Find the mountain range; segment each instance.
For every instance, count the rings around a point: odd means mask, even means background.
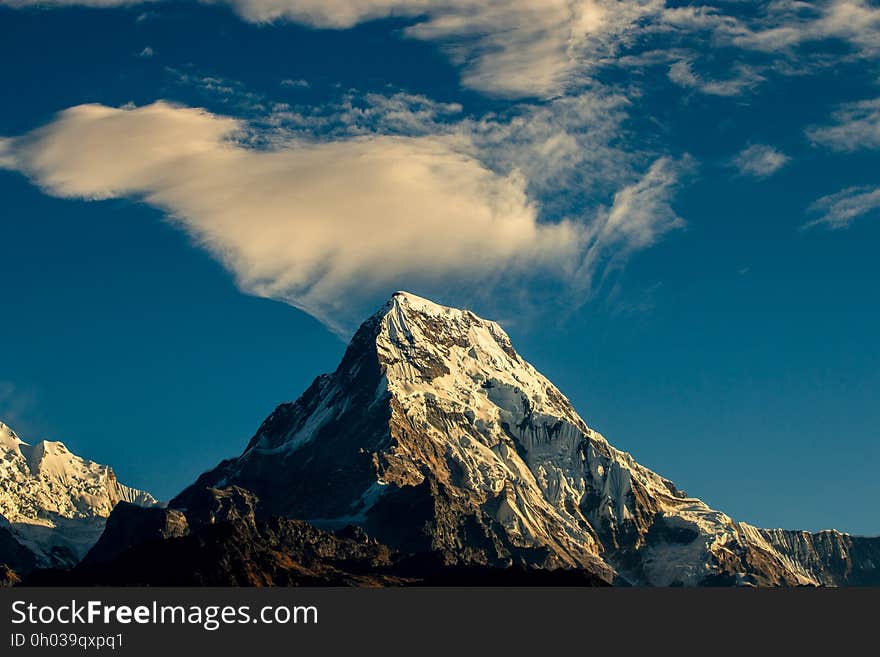
[[[1,435],[0,512],[9,523],[0,528],[0,559],[28,583],[127,584],[317,584],[387,585],[445,583],[517,583],[667,586],[835,586],[880,584],[880,538],[857,537],[831,530],[815,533],[755,527],[729,518],[642,465],[590,428],[560,391],[517,353],[506,333],[497,323],[399,291],[357,330],[335,372],[318,376],[298,400],[278,406],[252,437],[241,455],[222,462],[161,507],[148,494],[119,485],[110,469],[73,456],[59,442],[27,446],[3,425]]]

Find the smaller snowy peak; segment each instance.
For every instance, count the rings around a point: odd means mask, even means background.
[[[0,450],[6,451],[11,450],[17,450],[22,441],[13,430],[4,423],[0,421]]]
[[[32,445],[23,442],[19,444],[19,451],[25,458],[29,469],[32,475],[65,482],[83,470],[99,470],[105,467],[83,459],[72,453],[62,442],[44,440]]]
[[[154,506],[158,502],[148,493],[121,484],[110,467],[82,458],[70,451],[63,442],[43,440],[32,445],[22,441],[6,424],[0,424],[0,516],[9,522],[18,540],[41,558],[44,565],[67,565],[76,561],[99,535],[106,518],[118,502],[125,501],[144,506]]]

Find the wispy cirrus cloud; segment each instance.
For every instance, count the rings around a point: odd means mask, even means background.
[[[0,168],[5,168],[9,169],[14,167],[16,158],[15,158],[13,150],[13,140],[6,138],[0,137]]]
[[[293,88],[306,89],[310,87],[310,83],[304,79],[283,79],[280,83],[281,87]]]
[[[738,64],[733,67],[733,74],[729,77],[722,79],[707,78],[696,73],[690,60],[681,60],[674,63],[669,67],[668,76],[671,81],[679,86],[696,90],[704,94],[719,96],[736,96],[741,94],[746,90],[753,88],[766,79],[753,67],[743,64]]]
[[[550,98],[589,82],[593,73],[651,33],[724,33],[730,38],[750,33],[748,28],[712,7],[667,7],[665,0],[357,0],[204,0],[205,4],[226,4],[243,20],[258,24],[289,22],[321,29],[343,30],[371,20],[396,17],[411,21],[400,33],[406,37],[436,43],[460,69],[463,85],[495,96],[511,98],[535,97]],[[66,6],[115,7],[141,4],[141,0],[0,0],[0,5],[19,7],[61,7]],[[731,80],[727,85],[707,83],[707,93],[731,94],[737,83]],[[742,81],[739,89],[749,85]],[[740,70],[735,77],[746,75]]]
[[[764,144],[754,144],[745,148],[732,158],[731,163],[738,170],[741,175],[746,175],[758,178],[766,178],[777,172],[789,162],[791,158],[772,146]]]
[[[340,333],[391,288],[453,284],[487,287],[489,280],[547,276],[584,289],[601,267],[649,244],[681,223],[668,206],[677,179],[675,161],[664,159],[652,165],[642,179],[620,188],[610,209],[588,218],[540,221],[540,204],[530,195],[528,181],[519,169],[495,170],[478,158],[476,146],[461,134],[402,136],[378,134],[345,137],[329,141],[273,141],[270,148],[256,148],[248,143],[248,128],[243,122],[196,109],[159,102],[139,108],[84,105],[67,109],[50,123],[27,134],[0,142],[0,162],[4,168],[21,171],[51,195],[84,199],[133,198],[161,209],[232,272],[240,288],[252,294],[281,299],[312,314]]]
[[[590,290],[596,286],[594,279],[597,274],[603,278],[620,267],[636,251],[651,246],[665,233],[684,226],[684,220],[672,209],[671,202],[675,189],[680,183],[682,170],[691,167],[689,160],[677,161],[667,158],[660,158],[653,163],[644,176],[634,183],[626,186],[617,192],[610,207],[599,212],[597,218],[587,228],[589,235],[588,246],[574,281],[583,289]]]
[[[228,4],[244,20],[255,23],[288,21],[323,29],[345,29],[369,20],[392,17],[409,17],[413,22],[402,32],[408,37],[438,43],[462,69],[462,80],[465,86],[503,97],[550,96],[560,94],[572,79],[580,79],[595,60],[614,52],[624,36],[644,17],[663,7],[663,0],[357,0],[215,0],[215,4]],[[140,3],[134,0],[0,0],[0,4],[16,7],[82,5],[96,7],[124,6]]]
[[[397,17],[410,21],[401,31],[406,37],[437,43],[460,68],[463,85],[501,98],[554,97],[588,82],[598,69],[638,49],[639,45],[657,34],[664,39],[666,49],[680,48],[683,40],[711,40],[716,45],[788,58],[805,56],[799,47],[829,40],[846,44],[857,57],[873,57],[880,49],[880,9],[866,0],[827,0],[811,3],[794,0],[773,0],[744,13],[733,3],[710,5],[669,5],[663,0],[357,0],[203,0],[208,3],[229,5],[244,21],[260,24],[290,22],[322,29],[346,29],[370,20]],[[670,72],[679,83],[715,95],[734,95],[748,89],[759,81],[754,70],[733,60],[730,76],[715,80],[703,80],[682,63]],[[108,7],[141,4],[134,0],[0,0],[0,4],[16,7],[78,5]]]
[[[831,148],[838,151],[853,151],[861,149],[869,149],[880,148],[880,98],[844,104],[832,114],[832,121],[829,125],[813,127],[807,130],[807,136],[813,143]]]
[[[810,206],[809,211],[820,216],[806,224],[801,228],[806,229],[817,227],[823,227],[834,230],[848,228],[854,221],[860,217],[876,213],[880,208],[880,187],[861,186],[847,188],[837,193],[820,198]]]
[[[835,40],[845,43],[863,56],[871,56],[880,51],[880,8],[865,0],[828,0],[810,3],[799,0],[775,0],[768,3],[764,12],[749,23],[743,21],[729,22],[719,26],[719,32],[729,37],[733,45],[768,52],[776,52],[807,44],[828,40]]]

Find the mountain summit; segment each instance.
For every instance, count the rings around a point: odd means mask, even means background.
[[[335,373],[319,376],[297,401],[280,405],[261,426],[240,457],[222,462],[169,504],[180,508],[206,487],[239,486],[254,492],[269,513],[300,519],[328,530],[353,523],[395,549],[440,554],[447,564],[585,569],[608,581],[661,586],[723,584],[775,585],[873,583],[880,581],[880,542],[827,531],[818,534],[760,529],[736,521],[683,492],[670,481],[644,467],[587,426],[564,395],[516,352],[503,328],[468,311],[442,306],[407,292],[398,292],[356,332]]]

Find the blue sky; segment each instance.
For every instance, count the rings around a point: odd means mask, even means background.
[[[880,359],[876,245],[880,242],[880,8],[859,1],[690,4],[657,2],[441,2],[309,0],[122,4],[99,8],[0,0],[0,78],[6,101],[0,105],[0,291],[5,312],[0,329],[0,417],[27,439],[58,438],[87,457],[112,464],[122,480],[168,498],[218,460],[236,454],[276,403],[295,398],[317,374],[335,368],[350,330],[400,287],[501,320],[520,352],[566,392],[587,421],[622,449],[734,517],[761,525],[880,533],[878,465]]]

